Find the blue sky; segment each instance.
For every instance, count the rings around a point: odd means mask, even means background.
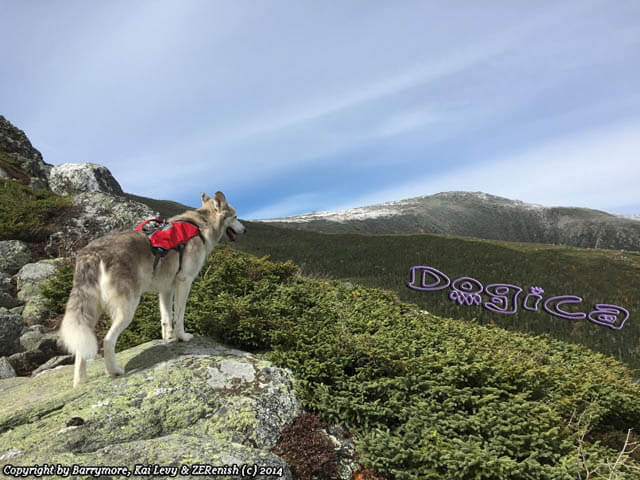
[[[199,193],[223,190],[242,218],[255,219],[353,207],[454,190],[479,191],[544,205],[578,206],[628,214],[640,214],[640,2],[633,0],[434,2],[206,0],[84,2],[80,1],[4,2],[0,25],[0,113],[24,131],[49,163],[94,162],[107,166],[127,192],[199,206]]]

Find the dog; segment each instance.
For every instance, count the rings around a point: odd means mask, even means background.
[[[182,251],[171,250],[155,265],[150,241],[142,231],[133,231],[110,234],[92,241],[77,253],[73,284],[59,332],[59,338],[66,349],[75,356],[73,388],[87,382],[86,361],[95,357],[98,349],[97,340],[94,329],[102,313],[106,312],[112,320],[111,326],[103,341],[105,368],[107,374],[111,376],[123,375],[125,370],[116,363],[115,348],[118,337],[131,323],[143,292],[158,292],[161,316],[162,338],[167,342],[175,340],[188,341],[194,336],[184,331],[184,316],[187,299],[193,281],[203,267],[206,258],[225,234],[234,242],[239,234],[246,233],[246,228],[238,219],[235,209],[228,204],[223,192],[217,192],[212,199],[202,192],[202,207],[173,217],[168,222],[182,221],[197,226],[200,234],[188,240]]]

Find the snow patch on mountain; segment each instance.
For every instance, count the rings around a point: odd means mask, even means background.
[[[323,211],[278,218],[255,220],[262,222],[295,223],[302,223],[322,220],[342,223],[350,221],[388,217],[407,213],[423,205],[424,199],[429,197],[447,200],[453,200],[457,198],[474,198],[484,201],[499,201],[511,205],[539,211],[549,208],[541,205],[525,203],[518,200],[512,200],[480,192],[472,192],[452,191],[406,199],[386,202],[374,205],[334,211]]]

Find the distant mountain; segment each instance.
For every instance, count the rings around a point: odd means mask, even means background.
[[[640,251],[640,222],[637,218],[615,215],[602,211],[583,208],[561,207],[546,207],[478,192],[445,192],[429,196],[424,196],[335,212],[318,212],[289,217],[261,220],[277,226],[330,233],[400,234],[437,233],[497,240],[558,244],[589,248],[618,249]]]
[[[193,210],[193,208],[174,201],[166,200],[158,200],[133,194],[129,193],[124,193],[123,196],[129,199],[146,205],[152,209],[160,213],[162,218],[167,219],[171,217],[182,213],[188,210]]]

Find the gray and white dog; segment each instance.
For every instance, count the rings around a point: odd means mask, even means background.
[[[159,292],[162,332],[162,338],[166,341],[177,340],[188,341],[194,336],[184,331],[184,315],[186,303],[192,282],[203,266],[206,258],[225,234],[234,242],[237,234],[245,233],[245,228],[237,218],[234,208],[228,204],[223,192],[217,192],[212,199],[203,192],[201,208],[172,217],[169,221],[186,221],[199,227],[200,234],[190,239],[185,246],[180,264],[180,256],[177,250],[170,250],[154,268],[154,258],[148,237],[141,231],[134,231],[111,234],[94,240],[78,252],[72,290],[66,306],[66,310],[59,332],[60,339],[70,353],[75,354],[74,387],[87,382],[86,361],[95,357],[98,349],[94,328],[102,313],[106,312],[111,318],[112,324],[103,341],[105,368],[107,374],[114,376],[124,374],[124,369],[117,365],[115,357],[115,347],[118,337],[131,322],[143,292]]]

